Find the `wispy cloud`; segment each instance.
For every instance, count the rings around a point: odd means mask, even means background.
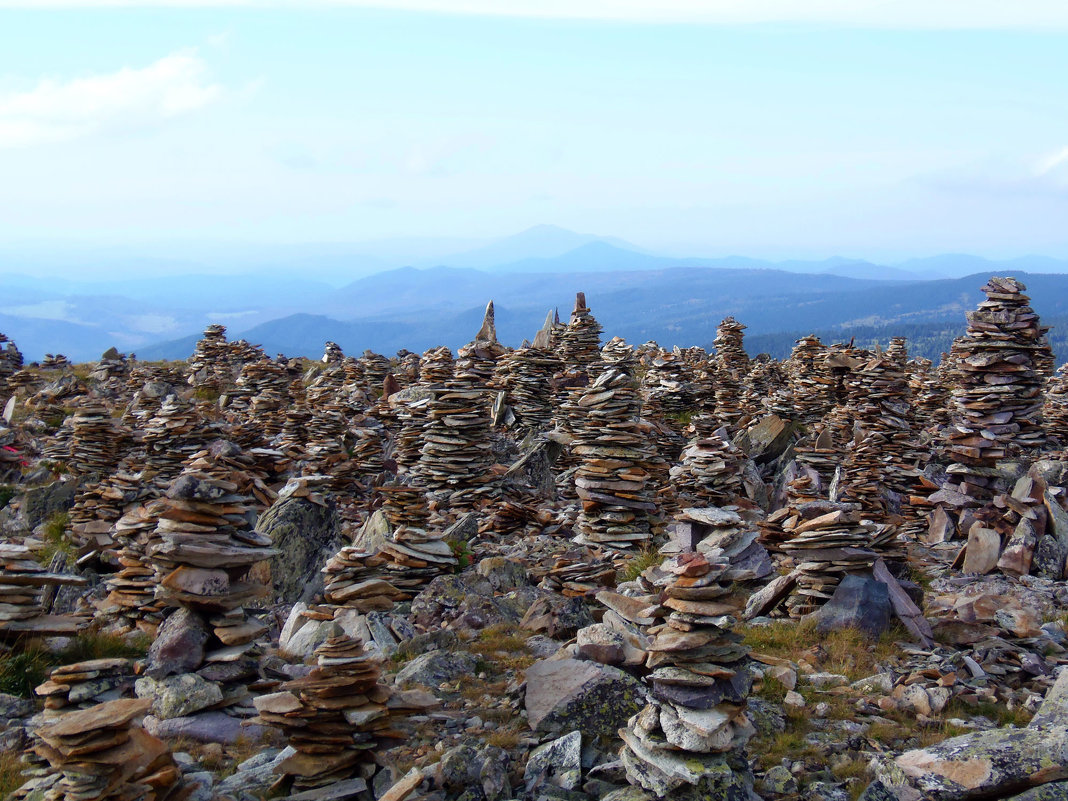
[[[210,81],[206,64],[192,50],[169,55],[143,68],[124,67],[116,72],[66,80],[43,79],[31,90],[0,96],[0,149],[71,140],[100,132],[149,125],[196,110],[216,100],[223,92],[222,87]]]
[[[1010,197],[1017,196],[1068,198],[1068,146],[1058,151],[1040,156],[1020,157],[993,156],[968,163],[950,166],[938,171],[917,176],[915,180],[921,184],[937,190],[968,194],[980,194]]]
[[[1039,176],[1043,176],[1061,172],[1068,174],[1068,146],[1059,151],[1049,155],[1041,159],[1036,166],[1036,172]]]
[[[541,18],[584,19],[659,23],[682,22],[713,24],[788,23],[811,23],[863,27],[931,29],[1068,29],[1068,5],[1061,0],[897,0],[687,0],[0,0],[0,7],[47,8],[237,6],[255,8],[287,7],[358,7],[463,14]]]

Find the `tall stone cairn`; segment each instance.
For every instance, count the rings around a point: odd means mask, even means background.
[[[755,729],[746,716],[746,702],[751,687],[747,671],[748,649],[733,630],[737,609],[726,599],[730,592],[727,560],[692,552],[685,552],[642,574],[640,581],[661,598],[661,604],[650,608],[653,624],[644,628],[651,641],[646,658],[652,695],[647,705],[618,732],[624,743],[620,755],[629,781],[660,798],[749,801],[753,781],[744,750]]]
[[[586,369],[597,362],[600,349],[600,336],[602,328],[586,305],[585,294],[580,292],[576,296],[575,306],[568,325],[559,335],[560,355],[568,367],[576,367],[580,369]]]
[[[625,550],[640,547],[652,537],[652,522],[656,512],[647,466],[652,454],[640,421],[640,394],[632,373],[634,362],[632,349],[621,338],[613,338],[602,350],[605,369],[585,391],[578,403],[586,419],[571,448],[582,461],[575,474],[575,485],[582,507],[576,526],[576,542],[583,544],[598,544]]]
[[[716,413],[720,425],[734,427],[744,415],[745,410],[743,393],[744,381],[751,365],[743,346],[744,331],[746,327],[729,315],[717,326],[717,336],[714,342],[716,353]]]
[[[1044,386],[1040,369],[1041,355],[1048,346],[1045,329],[1040,326],[1038,316],[1030,306],[1025,286],[1014,278],[993,277],[981,288],[987,297],[976,310],[967,314],[968,324],[967,334],[953,343],[953,356],[960,377],[953,389],[953,423],[946,431],[945,452],[954,462],[949,468],[951,479],[946,488],[957,491],[979,505],[991,499],[993,491],[993,470],[999,460],[1018,453],[1030,454],[1043,446],[1046,437],[1042,422]]]

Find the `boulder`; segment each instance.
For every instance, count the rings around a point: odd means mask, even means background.
[[[198,614],[182,606],[171,614],[161,625],[146,657],[147,667],[145,674],[151,678],[160,679],[172,674],[187,673],[197,669],[203,661],[205,651],[204,647],[212,633],[205,620]]]
[[[323,577],[320,571],[330,557],[339,550],[342,544],[339,518],[332,500],[325,506],[314,503],[304,498],[288,497],[279,500],[263,513],[257,522],[256,531],[271,538],[273,544],[281,553],[273,559],[271,569],[272,591],[276,601],[286,603],[310,600],[323,589]]]
[[[590,737],[612,737],[629,718],[640,710],[645,700],[645,691],[641,683],[619,669],[590,662],[571,659],[539,661],[526,670],[526,707],[528,723],[535,731],[556,734],[578,730]]]
[[[569,734],[540,746],[531,752],[524,770],[524,780],[527,791],[549,784],[568,790],[576,789],[580,784],[582,776],[582,737],[580,731],[574,731]]]
[[[143,727],[153,736],[163,739],[185,738],[202,743],[218,743],[226,745],[234,744],[240,741],[257,742],[278,737],[278,731],[270,727],[255,725],[242,725],[242,719],[217,711],[208,711],[196,715],[163,719],[150,715],[143,718]]]
[[[876,764],[875,779],[861,796],[862,801],[964,801],[970,799],[1019,797],[1032,801],[1060,798],[1060,787],[1038,792],[1047,783],[1063,784],[1068,775],[1068,671],[1064,670],[1027,728],[1007,728],[973,732],[924,748],[905,752],[895,759]],[[1035,788],[1031,796],[1023,794]]]
[[[397,686],[423,685],[430,688],[435,688],[444,683],[474,672],[477,664],[476,656],[462,651],[443,651],[439,650],[423,654],[412,660],[397,674],[396,680]]]
[[[135,683],[135,692],[138,698],[152,699],[152,713],[161,720],[188,716],[194,713],[212,706],[222,701],[223,697],[220,686],[195,674],[187,673],[182,675],[170,676],[158,680],[147,676],[138,679]]]
[[[511,605],[495,597],[489,582],[476,576],[443,575],[437,577],[412,600],[412,622],[426,630],[441,628],[475,631],[494,625],[505,623],[514,624],[519,622],[520,616]]]
[[[842,579],[830,600],[811,616],[815,621],[817,630],[822,633],[848,628],[857,628],[873,638],[879,637],[889,626],[892,614],[892,607],[887,586],[873,578],[850,574]]]

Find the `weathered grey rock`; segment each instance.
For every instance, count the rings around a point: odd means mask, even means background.
[[[65,480],[27,489],[19,498],[21,524],[28,530],[32,530],[41,524],[46,522],[55,514],[68,511],[73,507],[77,488],[77,481]]]
[[[478,752],[481,763],[479,770],[479,782],[486,801],[500,801],[511,796],[511,785],[509,776],[511,760],[509,754],[500,747],[488,746]]]
[[[477,662],[476,656],[460,651],[433,651],[417,657],[406,665],[397,675],[396,681],[399,686],[423,685],[430,688],[435,688],[444,683],[474,672]]]
[[[203,661],[205,644],[211,635],[211,631],[206,621],[198,614],[182,606],[172,613],[161,625],[146,657],[147,667],[145,674],[151,678],[160,679],[173,674],[187,673],[199,667]]]
[[[540,746],[531,752],[524,770],[524,781],[528,792],[545,784],[551,784],[571,791],[579,786],[582,776],[581,756],[582,752],[582,734],[578,731],[574,731],[562,737]]]
[[[639,711],[645,700],[645,689],[636,679],[616,668],[573,659],[539,661],[526,670],[526,707],[529,724],[534,730],[552,734],[578,730],[590,737],[611,736],[633,715]]]
[[[889,592],[886,585],[871,578],[850,574],[844,577],[838,585],[831,599],[812,616],[820,633],[849,628],[856,628],[877,639],[889,626],[892,614]]]
[[[239,765],[236,772],[219,783],[215,789],[218,796],[231,796],[237,798],[254,798],[266,795],[266,790],[280,778],[274,771],[283,761],[297,753],[294,748],[288,746],[280,751],[269,749],[262,751]]]
[[[341,628],[335,621],[307,620],[297,631],[287,638],[284,644],[280,641],[280,650],[289,655],[302,658],[310,657],[319,646],[328,639],[341,633]]]
[[[143,718],[143,727],[152,735],[163,739],[186,738],[197,742],[206,743],[235,744],[238,740],[256,742],[277,737],[278,732],[270,727],[255,725],[248,726],[242,725],[242,719],[221,712],[211,711],[189,716],[163,719],[150,715]]]
[[[187,673],[182,675],[170,676],[159,680],[146,676],[135,681],[135,692],[138,698],[148,698],[152,700],[152,711],[155,716],[163,720],[187,716],[220,702],[223,697],[219,686],[195,674]]]
[[[26,717],[33,714],[35,710],[35,705],[32,699],[26,699],[16,696],[4,693],[0,693],[0,719],[14,719]]]
[[[625,641],[623,635],[602,622],[579,630],[577,634],[578,654],[585,659],[607,665],[618,665],[623,664],[625,656]]]
[[[437,577],[412,600],[412,622],[428,630],[440,628],[475,631],[494,625],[505,623],[519,623],[520,614],[505,602],[493,596],[492,586],[483,579],[470,576],[443,575]]]
[[[281,553],[272,560],[271,576],[273,593],[276,601],[287,603],[310,600],[323,589],[323,575],[320,571],[326,562],[342,545],[339,517],[331,500],[326,507],[303,498],[289,497],[278,500],[260,517],[256,526],[257,531],[271,538],[273,544]]]
[[[1062,781],[1058,782],[1052,782],[1027,790],[1022,793],[1007,798],[1006,801],[1068,801],[1068,781]]]
[[[779,765],[771,768],[765,773],[760,782],[760,788],[762,792],[773,795],[788,795],[796,792],[798,784],[796,779],[786,767]]]
[[[1062,670],[1057,680],[1047,693],[1042,703],[1027,728],[1040,729],[1068,729],[1068,670]]]
[[[1001,797],[1040,784],[1068,777],[1068,729],[1029,728],[1023,729],[998,729],[971,733],[950,739],[926,748],[908,751],[893,760],[878,764],[875,779],[861,797],[865,801],[950,801]]]
[[[480,561],[475,571],[487,581],[495,592],[505,593],[530,584],[530,579],[526,567],[519,562],[501,557],[490,557]]]

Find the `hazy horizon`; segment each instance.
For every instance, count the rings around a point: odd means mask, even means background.
[[[945,2],[936,13],[919,4],[753,2],[643,4],[409,1],[390,11],[377,2],[282,3],[63,1],[0,2],[0,251],[44,243],[58,253],[81,247],[166,250],[345,245],[418,237],[490,240],[542,224],[625,239],[644,249],[677,256],[818,259],[836,256],[893,261],[953,252],[1001,259],[1033,254],[1068,258],[1068,121],[1060,78],[1068,72],[1068,11],[1057,3],[1028,0],[1005,10],[993,3]]]

